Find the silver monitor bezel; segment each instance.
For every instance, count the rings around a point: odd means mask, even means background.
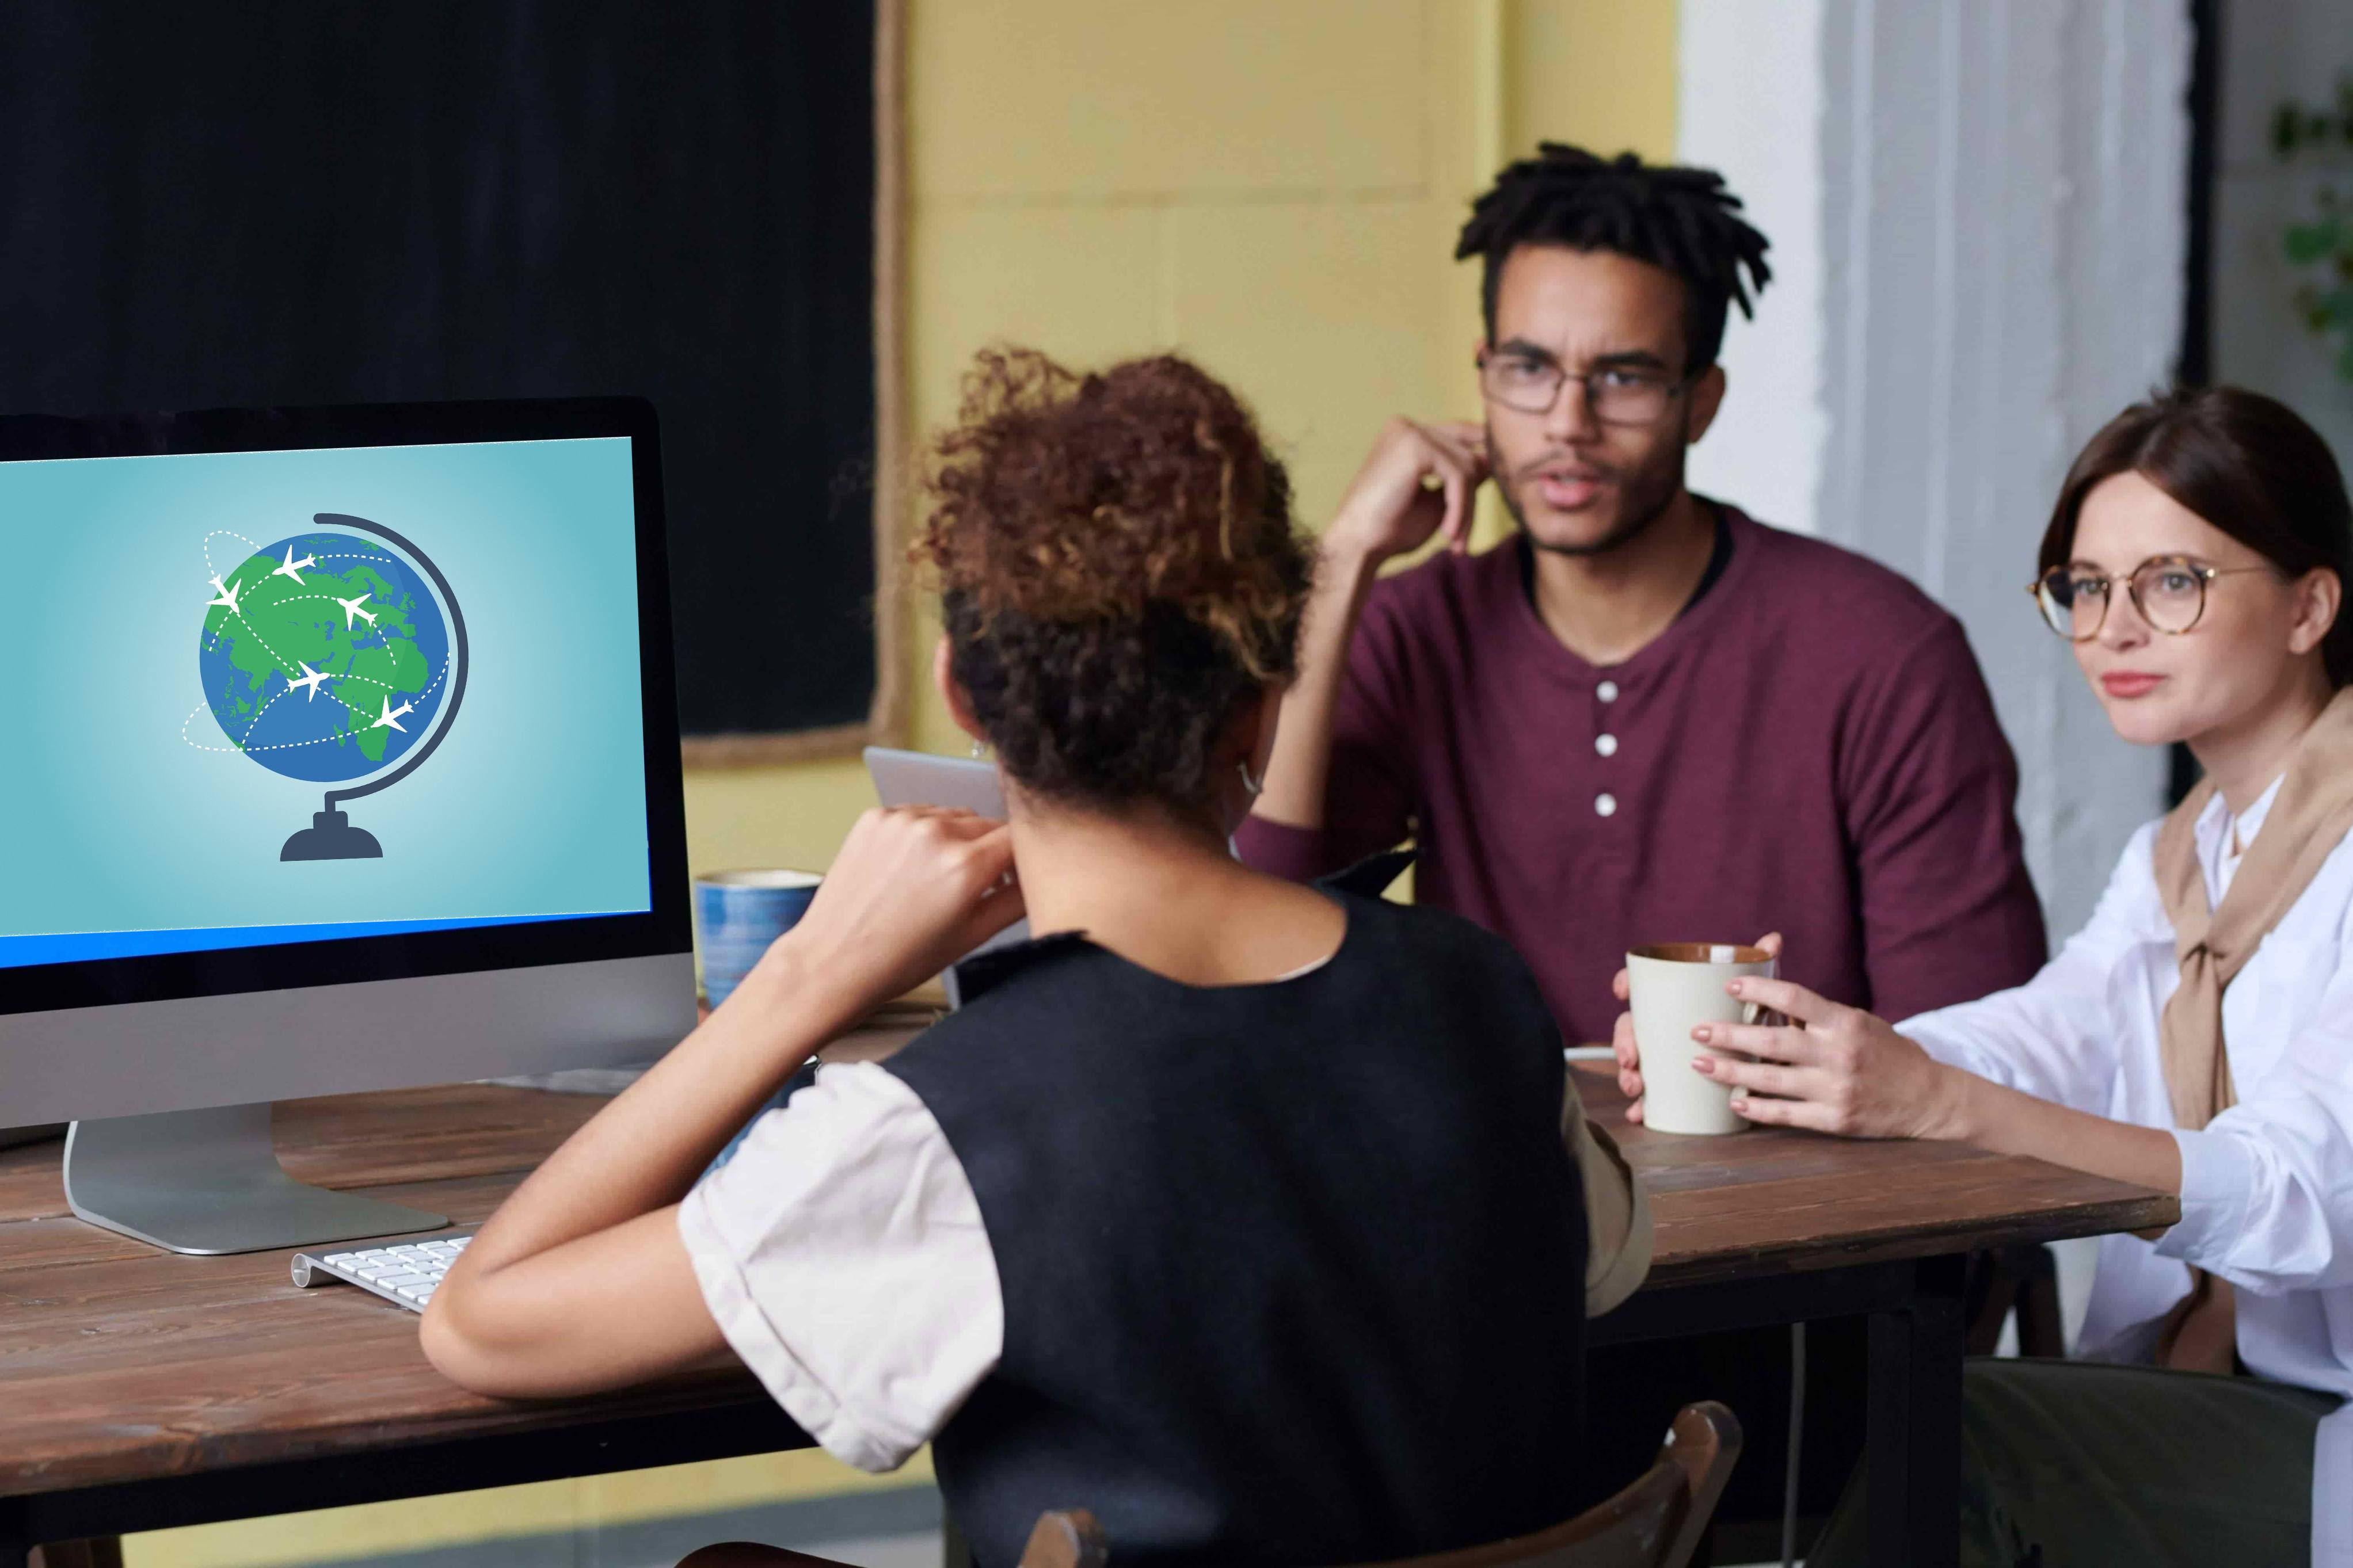
[[[0,1124],[87,1119],[645,1060],[693,1026],[691,939],[658,426],[652,405],[638,398],[585,398],[207,411],[84,417],[0,416],[0,461],[618,437],[631,440],[650,907],[635,913],[0,968]],[[311,983],[285,989],[289,973]]]

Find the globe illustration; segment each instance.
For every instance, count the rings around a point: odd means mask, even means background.
[[[254,764],[288,778],[332,785],[311,826],[287,842],[281,859],[372,858],[383,853],[373,835],[352,826],[338,803],[380,790],[406,776],[439,743],[463,694],[466,656],[463,619],[440,570],[399,534],[363,519],[322,512],[311,529],[260,544],[227,534],[252,552],[209,576],[213,594],[205,609],[197,658],[206,705],[229,746]],[[218,533],[206,541],[208,567],[235,554],[216,548]]]

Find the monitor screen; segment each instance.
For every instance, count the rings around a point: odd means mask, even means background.
[[[395,419],[365,444],[327,423],[274,449],[231,432],[230,448],[0,459],[0,531],[11,589],[0,597],[0,669],[7,672],[0,818],[0,1010],[349,981],[683,946],[654,936],[658,879],[676,856],[676,802],[656,800],[674,732],[649,733],[667,705],[648,700],[647,656],[668,641],[644,568],[659,554],[638,511],[649,481],[630,432],[422,440]],[[533,932],[568,921],[561,948],[534,947]]]

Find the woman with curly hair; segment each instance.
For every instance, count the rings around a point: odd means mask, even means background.
[[[809,910],[710,1020],[557,1152],[485,1226],[427,1311],[425,1346],[445,1373],[480,1391],[523,1397],[598,1390],[735,1356],[834,1455],[882,1470],[930,1440],[950,1510],[985,1563],[1011,1564],[1041,1510],[1092,1510],[1122,1563],[1352,1561],[1443,1550],[1554,1523],[1592,1489],[1577,1475],[1584,1318],[1630,1293],[1648,1263],[1649,1223],[1621,1162],[1582,1121],[1544,996],[1506,944],[1459,918],[1377,898],[1395,865],[1309,888],[1250,870],[1228,847],[1264,769],[1311,574],[1282,470],[1230,392],[1182,359],[1145,358],[1082,377],[1031,353],[982,355],[958,424],[936,442],[930,513],[915,551],[942,594],[937,680],[960,724],[997,750],[1010,821],[922,809],[869,813],[853,829]],[[733,1159],[697,1184],[713,1152],[829,1038],[1026,913],[1036,937],[960,965],[961,1008],[885,1062],[831,1066],[755,1123]],[[696,1563],[787,1561],[766,1548],[727,1547]]]

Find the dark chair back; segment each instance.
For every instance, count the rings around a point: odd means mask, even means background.
[[[1740,1424],[1727,1407],[1713,1401],[1686,1405],[1677,1415],[1651,1469],[1620,1492],[1587,1511],[1546,1531],[1472,1548],[1370,1565],[1366,1568],[1685,1568],[1695,1552],[1741,1449]],[[1091,1512],[1076,1509],[1046,1512],[1039,1520],[1021,1557],[1019,1568],[1106,1568],[1111,1559],[1103,1532]],[[726,1546],[702,1549],[679,1566],[684,1568],[843,1568],[828,1561],[764,1547]]]
[[[1689,1405],[1678,1414],[1651,1469],[1604,1502],[1546,1531],[1471,1548],[1369,1565],[1365,1568],[1684,1568],[1694,1553],[1741,1449],[1741,1429],[1733,1413],[1720,1403]],[[1093,1518],[1082,1510],[1044,1514],[1021,1560],[1020,1568],[1103,1568],[1110,1559]]]
[[[1686,1568],[1707,1526],[1743,1444],[1739,1422],[1726,1406],[1712,1401],[1690,1405],[1679,1412],[1651,1469],[1610,1499],[1549,1530],[1480,1546],[1380,1564],[1377,1568]]]

